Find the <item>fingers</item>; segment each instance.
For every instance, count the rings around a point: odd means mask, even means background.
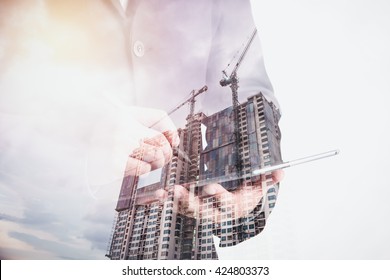
[[[166,138],[171,145],[172,149],[174,147],[178,147],[180,143],[180,139],[177,130],[173,131],[165,131],[161,133],[166,137]]]
[[[163,111],[149,108],[131,107],[129,110],[137,121],[148,131],[141,140],[139,147],[133,150],[129,157],[128,163],[126,169],[126,174],[135,176],[139,176],[162,167],[172,159],[172,148],[179,146],[180,140],[176,128],[169,116]]]
[[[252,185],[243,185],[239,188],[233,191],[226,190],[221,184],[214,183],[205,186],[195,193],[194,186],[188,186],[176,185],[173,187],[174,193],[174,211],[183,215],[205,219],[218,223],[225,221],[233,221],[239,218],[244,217],[251,213],[259,204],[267,190],[264,184],[260,182]],[[168,192],[162,189],[160,189],[154,193],[144,197],[138,201],[145,204],[157,201],[163,202],[167,200],[168,196]],[[279,170],[272,173],[274,185],[283,179],[284,172]]]
[[[230,192],[224,188],[224,187],[219,184],[209,184],[204,187],[202,191],[202,196],[220,196],[225,194],[229,194]]]
[[[144,126],[164,135],[173,148],[179,146],[180,140],[177,131],[176,127],[172,120],[165,111],[150,108],[136,107],[131,107],[131,111],[135,119]]]
[[[171,145],[169,141],[165,136],[166,135],[157,135],[157,136],[150,139],[145,139],[143,142],[146,150],[148,151],[149,155],[148,155],[150,159],[149,162],[152,162],[158,160],[163,160],[163,164],[167,163],[171,160],[172,156],[172,149]]]
[[[204,218],[209,218],[218,223],[221,221],[221,217],[226,217],[234,219],[246,216],[248,213],[252,212],[262,199],[267,189],[260,181],[259,183],[250,185],[244,185],[233,191],[228,191],[220,184],[215,183],[204,186],[196,195],[194,190],[189,186],[186,187],[181,185],[174,186],[174,200],[180,202],[179,206],[176,210],[180,213],[192,217],[195,215],[200,215]],[[272,173],[274,185],[282,180],[284,173],[281,169]],[[160,190],[160,194],[153,194],[161,201],[166,199],[167,195],[165,191]],[[214,202],[212,208],[204,206],[209,203],[210,199]]]
[[[144,174],[145,174],[151,171],[151,166],[149,163],[145,162],[142,160],[130,157],[129,157],[127,161],[126,167],[125,169],[124,176],[138,176]]]
[[[210,184],[212,185],[205,186],[203,190],[203,195],[206,195],[206,197],[211,198],[215,201],[215,205],[212,213],[214,221],[219,223],[223,217],[233,220],[247,215],[247,214],[253,210],[263,197],[263,194],[261,185],[254,185],[248,186],[244,185],[237,189],[233,191],[229,191],[225,189],[222,185],[218,184]],[[208,215],[210,215],[210,211],[208,211]]]
[[[133,152],[129,157],[126,168],[125,175],[139,176],[146,173],[156,169],[161,168],[171,160],[172,156],[172,149],[171,145],[168,141],[164,135],[160,134],[152,138],[142,140],[140,146],[141,147],[136,148]]]
[[[272,172],[272,179],[274,184],[276,184],[282,181],[284,177],[285,174],[283,170],[281,169],[279,170],[275,170],[277,171]]]
[[[194,196],[194,193],[190,191],[184,187],[180,185],[176,185],[170,190],[173,191],[173,210],[177,213],[190,217],[194,217],[194,216],[197,211],[199,204],[199,198]],[[168,191],[161,189],[155,190],[157,191],[149,192],[141,191],[137,193],[136,204],[139,205],[143,205],[152,203],[158,201],[163,204],[168,198]]]
[[[188,190],[188,189],[180,185],[175,185],[174,188],[174,198],[178,201],[180,202],[178,209],[179,213],[190,217],[194,217],[194,216],[197,211],[199,204],[199,197],[195,196],[194,193],[193,189]]]
[[[158,202],[162,203],[166,201],[168,196],[167,192],[163,189],[157,189],[159,190],[151,191],[144,191],[146,190],[138,191],[137,193],[135,203],[137,205],[145,205],[150,204],[154,202]]]
[[[211,184],[203,187],[199,194],[195,195],[194,189],[183,187],[185,186],[177,185],[173,186],[174,196],[174,211],[183,215],[190,217],[200,216],[216,223],[220,223],[222,219],[233,220],[248,215],[258,204],[263,197],[262,186],[244,186],[232,192],[227,191],[221,184]],[[158,201],[163,202],[167,200],[168,196],[168,192],[162,189],[158,190],[149,194],[145,193],[138,194],[137,199],[137,204],[147,204]],[[212,202],[210,205],[210,198]]]

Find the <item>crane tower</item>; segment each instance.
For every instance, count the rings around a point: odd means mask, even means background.
[[[240,176],[242,169],[242,162],[241,158],[239,154],[239,146],[241,139],[239,128],[238,105],[239,107],[238,95],[238,91],[239,85],[238,87],[239,80],[237,74],[238,70],[254,39],[257,33],[257,29],[255,28],[252,33],[242,52],[235,65],[230,75],[227,74],[225,70],[222,71],[223,77],[221,81],[220,80],[220,85],[224,87],[226,86],[230,86],[232,93],[233,116],[234,122],[234,139],[236,146],[236,163],[237,175]]]

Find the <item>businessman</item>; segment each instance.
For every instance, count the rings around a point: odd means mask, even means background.
[[[8,17],[2,16],[0,64],[1,77],[0,110],[2,181],[9,177],[18,177],[24,184],[38,182],[33,187],[50,189],[54,186],[61,188],[71,185],[84,186],[110,186],[117,189],[125,169],[125,175],[139,176],[164,166],[172,160],[173,150],[181,144],[177,128],[183,126],[187,112],[182,111],[168,117],[167,112],[186,97],[191,90],[207,85],[209,91],[197,99],[197,110],[211,114],[231,106],[231,89],[220,87],[221,70],[230,70],[228,65],[235,62],[254,27],[249,1],[222,0],[178,1],[137,0],[121,1],[112,0],[92,1],[47,1],[3,3],[1,9]],[[279,106],[265,70],[259,41],[256,37],[240,70],[239,96],[240,100],[261,92],[269,103]],[[244,191],[241,185],[236,191],[228,192],[221,184],[215,183],[204,187],[208,196],[220,197],[230,195],[236,217],[242,217],[262,201],[265,191],[259,188],[250,193]],[[182,201],[189,201],[190,194],[185,186],[178,183],[175,187],[175,196]],[[190,215],[198,208],[199,202],[193,200],[182,213]],[[150,201],[167,199],[168,192],[161,190],[150,197]],[[134,156],[140,148],[148,146],[152,154],[142,158]],[[252,195],[254,204],[243,204],[243,196]],[[275,185],[281,180],[281,172],[275,172],[272,178]]]

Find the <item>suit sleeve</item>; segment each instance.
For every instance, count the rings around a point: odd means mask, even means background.
[[[239,57],[248,41],[251,34],[256,27],[253,19],[250,1],[248,0],[239,1],[235,0],[214,0],[212,24],[213,37],[208,61],[207,82],[209,86],[209,91],[213,92],[214,98],[226,105],[231,105],[228,101],[230,102],[230,89],[227,87],[222,88],[219,84],[224,69],[229,75],[236,64]],[[273,88],[266,71],[264,64],[263,54],[259,37],[261,34],[261,30],[259,30],[247,53],[240,65],[238,70],[239,84],[239,100],[246,100],[247,97],[257,93],[262,92],[265,97],[279,107],[278,102],[274,95]]]
[[[214,1],[213,18],[212,22],[213,36],[208,63],[207,82],[210,91],[213,95],[213,104],[221,104],[225,107],[232,106],[231,89],[227,87],[221,87],[219,83],[222,77],[222,70],[226,70],[227,76],[231,73],[250,38],[253,31],[256,27],[253,19],[250,0],[239,1],[233,0]],[[269,110],[264,114],[270,114],[269,119],[273,119],[266,124],[270,148],[271,165],[281,161],[280,141],[281,135],[278,123],[280,115],[279,103],[274,95],[274,91],[266,71],[260,41],[261,29],[256,35],[239,67],[237,73],[239,80],[238,98],[240,102],[245,102],[247,98],[261,92],[267,102],[265,102]],[[246,217],[242,217],[232,221],[232,230],[236,235],[232,244],[235,245],[261,233],[265,226],[268,217],[274,207],[279,187],[278,184],[273,186],[267,186],[263,198]],[[220,237],[224,237],[217,224],[214,234]],[[220,247],[224,245],[221,241]],[[207,107],[207,103],[202,106]]]

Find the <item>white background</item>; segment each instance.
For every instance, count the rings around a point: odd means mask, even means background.
[[[189,261],[183,260],[179,262],[172,260],[155,262],[135,261],[70,261],[55,261],[50,261],[50,266],[44,261],[3,261],[2,279],[9,280],[29,279],[33,277],[38,278],[43,280],[56,278],[65,279],[140,279],[144,280],[151,279],[167,279],[171,280],[176,279],[225,279],[235,277],[246,279],[296,279],[305,280],[314,278],[319,280],[338,279],[375,279],[377,280],[389,278],[389,271],[385,269],[388,265],[389,261],[222,261]],[[232,276],[236,267],[239,271],[240,267],[243,274],[243,268],[256,268],[257,272],[261,270],[257,267],[268,267],[269,274]],[[144,269],[159,269],[161,273],[163,268],[168,269],[177,274],[178,267],[184,275],[159,275],[157,270],[155,276],[142,274],[140,273],[139,268]],[[135,275],[122,275],[124,269],[126,273],[128,267],[135,272]],[[218,267],[220,272],[227,270],[232,267],[232,274],[227,273],[223,275],[218,274]],[[206,274],[198,273],[205,269]],[[356,269],[358,265],[360,269]]]
[[[285,0],[261,1],[252,0],[252,8],[262,42],[267,70],[282,108],[283,116],[280,124],[283,133],[282,146],[284,161],[337,148],[342,152],[339,156],[286,170],[277,205],[269,220],[265,231],[249,243],[225,252],[224,258],[275,259],[389,259],[390,255],[390,202],[390,191],[387,173],[388,168],[390,135],[389,131],[390,55],[390,2],[383,0],[330,0],[326,1],[310,0],[289,1]]]

